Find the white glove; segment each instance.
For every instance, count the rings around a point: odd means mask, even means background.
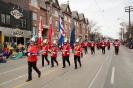
[[[66,53],[69,54],[69,53],[70,52]]]
[[[52,53],[55,54],[55,52]]]
[[[29,56],[32,54],[28,53],[28,57]]]

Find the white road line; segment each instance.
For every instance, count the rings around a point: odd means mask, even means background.
[[[93,79],[89,85],[89,87],[87,88],[91,88],[95,81],[100,72],[103,67],[103,63],[100,68]]]
[[[114,79],[115,67],[113,67],[112,70],[111,80],[111,84],[114,84]]]
[[[107,60],[109,56],[107,56],[105,60]]]

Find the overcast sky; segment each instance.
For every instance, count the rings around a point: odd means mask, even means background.
[[[103,35],[107,35],[110,36],[114,38],[119,38],[118,33],[121,27],[119,23],[124,21],[128,23],[128,18],[129,14],[125,12],[125,7],[128,6],[133,6],[133,0],[69,0],[69,2],[70,7],[71,11],[75,11],[76,10],[80,13],[84,13],[85,17],[89,19],[89,20],[93,20],[97,21],[97,26],[101,26],[101,32]],[[66,3],[68,0],[59,0],[60,5],[62,3]],[[131,12],[131,19],[133,23],[133,12]],[[118,18],[123,18],[119,20],[118,19]],[[99,5],[100,9],[98,8]],[[96,5],[98,4],[98,6]],[[101,8],[101,12],[100,10]],[[97,4],[96,3],[97,1]]]

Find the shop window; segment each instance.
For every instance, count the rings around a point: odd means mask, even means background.
[[[37,20],[37,13],[33,12],[33,20]]]
[[[38,0],[31,0],[31,5],[36,6],[34,7],[38,7]]]

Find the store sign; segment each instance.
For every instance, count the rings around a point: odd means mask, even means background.
[[[15,29],[12,34],[17,37],[23,37],[21,36],[25,33],[23,31],[19,29]]]
[[[11,15],[15,17],[17,19],[21,18],[19,17],[24,17],[22,16],[24,15],[17,10],[13,10],[12,12],[11,10]]]

